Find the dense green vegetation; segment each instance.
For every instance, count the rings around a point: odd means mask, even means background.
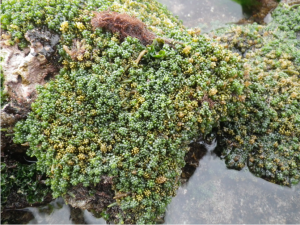
[[[43,202],[44,198],[50,191],[49,187],[41,183],[42,176],[41,172],[36,170],[36,164],[26,165],[13,161],[15,162],[8,162],[10,163],[1,162],[1,205],[3,206],[7,203],[8,197],[11,193],[16,193],[21,196],[25,198],[27,202],[32,204],[38,202]]]
[[[0,66],[0,81],[1,85],[0,90],[0,104],[1,108],[5,103],[7,98],[7,96],[4,91],[4,76],[2,68],[2,66]]]
[[[293,24],[299,24],[299,8],[280,7],[274,14],[283,19],[284,23],[276,20],[266,28],[256,25],[245,27],[236,27],[218,33],[220,44],[206,36],[199,35],[196,30],[187,30],[163,7],[155,1],[68,1],[4,1],[1,10],[2,29],[11,35],[10,44],[18,43],[21,48],[28,45],[23,37],[27,30],[37,27],[45,27],[61,35],[58,51],[63,68],[56,77],[45,86],[38,88],[38,96],[27,119],[18,123],[15,128],[15,143],[29,142],[28,154],[37,158],[36,168],[48,176],[47,184],[51,186],[54,198],[66,194],[70,187],[81,183],[85,186],[92,186],[100,182],[101,175],[108,175],[113,177],[115,191],[118,196],[117,202],[126,214],[125,222],[150,223],[165,211],[167,205],[176,193],[185,155],[189,149],[188,144],[202,135],[207,135],[216,129],[226,148],[223,153],[230,167],[243,168],[248,161],[250,169],[259,176],[270,178],[275,182],[288,185],[299,181],[300,152],[299,141],[300,106],[299,99],[299,45],[296,34],[298,28]],[[94,11],[102,11],[109,8],[114,11],[128,13],[140,19],[159,37],[149,46],[145,46],[136,38],[128,37],[121,43],[118,36],[100,28],[92,29],[90,22]],[[284,16],[291,18],[293,22],[289,24]],[[280,38],[290,41],[282,43]],[[280,47],[273,50],[275,43]]]
[[[228,167],[240,169],[247,165],[254,174],[274,182],[286,185],[298,184],[300,176],[300,146],[299,142],[300,134],[300,85],[299,81],[300,69],[300,50],[299,33],[300,11],[299,7],[293,7],[282,5],[273,12],[274,21],[265,27],[256,24],[244,26],[233,26],[220,30],[216,34],[220,43],[227,46],[231,50],[244,56],[246,60],[244,75],[245,92],[241,96],[244,100],[242,107],[237,109],[231,120],[223,124],[218,134],[223,134],[226,138],[222,141],[225,146],[221,151],[226,160]]]

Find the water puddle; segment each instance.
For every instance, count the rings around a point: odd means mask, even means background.
[[[181,20],[186,27],[197,27],[201,28],[202,32],[205,33],[218,28],[226,26],[227,24],[236,23],[243,24],[255,22],[262,23],[267,23],[272,20],[269,11],[277,6],[278,0],[157,0],[166,5],[169,10]]]
[[[214,29],[222,27],[228,23],[237,22],[244,17],[243,16],[242,7],[237,3],[230,0],[159,0],[159,2],[165,4],[170,11],[181,19],[186,27],[200,27],[203,32],[208,32]]]
[[[70,212],[71,211],[69,206],[65,204],[64,205],[64,200],[62,198],[58,198],[47,205],[36,208],[37,207],[28,207],[24,209],[27,210],[33,214],[34,217],[35,218],[28,222],[28,224],[68,224],[72,223]]]
[[[300,184],[291,188],[277,185],[266,181],[253,175],[246,169],[239,171],[227,169],[225,163],[213,152],[214,144],[207,146],[207,153],[200,161],[199,166],[187,183],[179,188],[177,194],[173,199],[166,212],[165,221],[166,224],[191,224],[195,223],[200,224],[222,223],[239,224],[274,224],[298,224],[300,220]]]
[[[62,198],[58,198],[46,205],[37,207],[28,207],[23,209],[15,210],[10,210],[5,213],[10,213],[10,223],[19,224],[106,224],[106,221],[102,218],[97,218],[89,211],[71,207],[70,205],[66,205]]]

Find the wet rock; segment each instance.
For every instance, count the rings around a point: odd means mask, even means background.
[[[242,4],[243,12],[246,16],[247,17],[242,19],[237,23],[240,24],[251,24],[255,22],[260,24],[264,24],[268,23],[272,20],[271,16],[271,12],[278,6],[278,1],[274,0],[257,0],[257,4],[243,5]],[[299,4],[300,2],[299,0],[282,0],[284,1],[280,1],[289,5]]]
[[[243,12],[246,18],[241,19],[238,23],[239,24],[251,24],[255,22],[259,23],[260,24],[264,24],[267,22],[266,18],[269,13],[274,9],[277,7],[278,3],[276,0],[256,0],[258,1],[254,1],[250,5],[248,1],[247,1],[243,4],[244,1],[238,1],[242,3],[241,4]]]
[[[70,218],[74,224],[87,224],[84,219],[84,214],[82,210],[78,208],[73,208],[75,207],[70,206]]]
[[[9,127],[13,126],[16,123],[17,119],[15,115],[14,114],[10,114],[6,112],[6,110],[10,105],[8,104],[4,106],[3,110],[1,110],[1,127]]]
[[[60,39],[59,35],[53,33],[45,28],[41,28],[43,29],[35,29],[28,31],[25,35],[26,40],[30,42],[31,44],[30,49],[31,47],[31,51],[30,53],[34,56],[38,57],[39,55],[43,55],[49,62],[57,66],[58,66],[57,62],[59,58],[56,51],[56,46],[58,43]]]
[[[27,48],[22,51],[18,49],[17,45],[11,46],[7,46],[5,40],[1,41],[2,53],[4,60],[2,64],[4,76],[4,92],[8,93],[13,105],[20,106],[24,108],[29,108],[31,103],[36,99],[36,85],[43,85],[51,78],[57,74],[59,67],[57,63],[58,58],[56,51],[56,46],[59,41],[59,35],[51,33],[45,29],[33,29],[35,30],[28,31],[25,36],[26,40],[31,43],[30,48]]]
[[[8,144],[9,142],[11,150],[13,148],[12,143],[12,138],[13,128],[16,123],[17,122],[21,119],[25,118],[30,109],[26,108],[24,108],[16,106],[13,106],[13,103],[9,103],[5,105],[4,105],[0,112],[0,125],[2,129],[1,136],[1,141],[0,145],[1,147],[1,151],[3,151]]]
[[[81,210],[85,210],[92,211],[95,215],[99,214],[105,210],[109,213],[110,217],[109,220],[114,220],[117,216],[117,214],[121,213],[121,209],[117,205],[110,207],[115,201],[114,197],[115,193],[112,189],[113,182],[111,177],[102,176],[101,181],[94,187],[85,187],[80,184],[71,188],[68,192],[64,197],[65,202],[70,205],[74,208],[80,208]]]
[[[0,125],[2,130],[1,135],[1,141],[0,145],[1,147],[1,151],[3,151],[5,147],[6,147],[8,143],[12,143],[12,138],[13,128],[14,126],[20,119],[25,118],[29,110],[26,108],[22,109],[22,108],[16,106],[12,106],[12,105],[13,104],[9,103],[4,106],[3,107],[0,112]]]
[[[181,179],[181,183],[183,184],[187,182],[189,179],[194,173],[196,169],[199,165],[199,162],[207,152],[207,150],[205,147],[204,141],[203,140],[199,140],[199,141],[192,142],[189,146],[190,148],[189,152],[186,154],[185,159],[186,164],[185,165],[182,169]]]
[[[8,43],[9,35],[5,35],[5,38],[0,42],[1,50],[1,55],[4,59],[2,63],[4,78],[4,92],[8,94],[10,102],[3,107],[0,112],[1,118],[1,128],[5,128],[3,134],[1,134],[1,152],[11,140],[12,129],[17,121],[26,117],[26,116],[30,110],[30,106],[37,96],[36,89],[37,85],[45,85],[49,79],[53,78],[59,72],[58,55],[56,51],[56,46],[59,41],[59,35],[53,33],[44,28],[40,29],[41,28],[28,31],[25,36],[26,40],[30,42],[30,47],[20,50],[17,45],[11,46]]]
[[[16,224],[26,224],[33,219],[34,219],[34,215],[30,211],[26,210],[4,210],[2,214],[1,212],[1,224],[7,224],[5,223]]]
[[[5,204],[5,209],[19,209],[31,206],[37,207],[38,206],[46,204],[52,201],[53,199],[50,193],[45,197],[43,202],[31,204],[27,201],[25,196],[19,193],[15,190],[13,190],[9,195],[7,201],[6,206]]]
[[[66,202],[72,206],[72,207],[79,208],[84,209],[82,210],[95,208],[100,210],[101,209],[103,210],[104,208],[113,202],[114,193],[115,192],[111,191],[111,187],[112,183],[109,178],[105,177],[103,177],[101,181],[95,188],[83,187],[81,184],[73,187],[69,190],[67,195],[65,197]]]
[[[16,122],[21,119],[25,118],[27,114],[29,111],[29,109],[15,106],[11,103],[7,103],[9,104],[4,105],[0,112],[1,118],[1,127],[3,128],[7,128],[12,129]]]

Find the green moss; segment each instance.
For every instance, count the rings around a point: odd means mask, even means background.
[[[2,108],[3,104],[4,106],[7,101],[8,96],[7,95],[4,91],[4,76],[3,72],[2,65],[0,65],[0,81],[1,85],[0,90],[0,104],[1,108]],[[4,59],[0,59],[0,63],[2,60]]]
[[[184,44],[191,47],[188,53],[183,53],[186,47],[179,45],[174,49],[165,44],[161,51],[165,52],[164,57],[158,58],[152,57],[150,53],[137,65],[134,61],[145,48],[138,40],[128,37],[121,45],[110,34],[96,30],[95,40],[91,39],[94,51],[99,45],[97,39],[101,38],[101,43],[108,43],[98,49],[99,54],[90,59],[92,66],[86,65],[87,61],[68,61],[69,67],[61,70],[55,81],[50,82],[45,88],[39,88],[39,97],[33,105],[27,120],[16,125],[15,143],[29,142],[31,147],[28,153],[38,158],[37,167],[50,177],[49,181],[55,197],[65,194],[70,185],[81,183],[86,186],[98,183],[101,175],[114,176],[115,191],[130,194],[119,201],[122,210],[137,213],[134,221],[145,222],[152,221],[165,210],[171,196],[175,195],[188,143],[199,136],[200,130],[204,133],[209,133],[219,120],[227,118],[226,104],[220,104],[221,98],[217,91],[227,96],[227,102],[233,102],[231,93],[237,93],[241,85],[241,78],[236,78],[226,82],[226,88],[222,85],[217,86],[217,82],[224,83],[228,77],[224,74],[221,79],[218,70],[211,74],[212,62],[202,56],[213,51],[219,53],[218,61],[228,56],[230,63],[223,62],[223,68],[228,71],[235,69],[233,76],[240,76],[235,63],[237,59],[224,49],[213,46],[203,37],[193,41],[191,35],[175,32],[172,37],[180,34],[182,40],[189,41]],[[205,74],[200,74],[203,69],[210,78],[210,83]],[[93,61],[100,57],[98,64]],[[197,69],[190,71],[196,65]],[[201,46],[201,52],[197,51]]]
[[[42,176],[41,172],[36,170],[36,164],[26,165],[16,162],[9,162],[9,164],[5,163],[6,162],[1,162],[1,204],[2,206],[6,204],[8,198],[10,193],[14,192],[21,196],[25,198],[27,202],[31,204],[44,201],[45,196],[50,192],[50,188],[41,183]]]
[[[125,223],[153,223],[157,217],[164,212],[168,203],[176,192],[189,143],[198,138],[200,134],[208,134],[216,128],[226,147],[223,153],[229,167],[242,168],[248,161],[250,169],[259,176],[270,178],[279,183],[296,183],[299,179],[299,90],[298,63],[299,53],[288,46],[292,43],[298,48],[294,32],[283,29],[255,25],[243,27],[233,27],[225,32],[219,31],[220,40],[226,47],[220,45],[206,36],[198,36],[196,30],[185,31],[182,26],[168,11],[155,1],[148,2],[144,1],[97,1],[92,3],[62,1],[55,5],[48,1],[31,2],[19,1],[20,7],[12,7],[10,2],[5,1],[3,9],[4,21],[3,29],[20,39],[31,26],[46,26],[62,36],[58,49],[63,67],[54,81],[50,81],[46,86],[38,88],[38,96],[27,119],[18,123],[15,128],[15,143],[29,142],[30,146],[27,154],[37,157],[37,169],[47,174],[54,197],[65,195],[70,187],[81,183],[85,186],[92,186],[100,182],[101,175],[112,176],[116,193],[117,203],[127,215]],[[172,46],[163,43],[159,38],[150,46],[143,46],[136,38],[128,37],[120,44],[117,34],[112,34],[100,29],[92,30],[90,23],[93,10],[101,11],[108,8],[112,10],[137,16],[158,36],[173,40]],[[277,39],[281,35],[291,41],[286,45]],[[19,13],[11,14],[27,8],[29,15],[25,16]],[[285,11],[297,13],[299,9],[295,7]],[[272,176],[266,173],[275,170]],[[144,57],[137,61],[142,52]]]
[[[155,2],[147,7],[141,3],[126,1],[122,5],[113,2],[110,9],[136,14],[154,31],[159,35],[164,31],[164,37],[175,40],[173,48],[159,40],[151,46],[145,47],[136,39],[128,37],[121,44],[117,36],[99,29],[91,30],[90,13],[87,9],[67,23],[62,23],[58,32],[62,31],[59,51],[64,67],[56,78],[43,88],[38,89],[38,96],[26,121],[16,124],[15,143],[29,142],[30,146],[27,154],[38,157],[37,168],[48,175],[49,179],[47,182],[51,187],[54,197],[64,195],[71,186],[81,183],[85,186],[98,184],[101,175],[113,176],[116,194],[127,193],[126,197],[121,198],[116,201],[128,215],[134,213],[130,222],[148,223],[164,212],[179,184],[179,179],[184,162],[184,156],[188,149],[188,143],[200,135],[210,133],[213,127],[217,126],[220,120],[227,120],[227,107],[236,101],[236,95],[243,91],[243,85],[240,58],[203,36],[197,36],[194,32],[180,31],[181,25],[163,8]],[[137,64],[136,60],[143,50],[149,51]],[[154,11],[160,15],[161,21],[151,21],[158,19],[149,15]],[[158,25],[151,27],[151,22]],[[220,70],[218,64],[222,65]]]
[[[300,72],[299,57],[300,47],[298,37],[299,29],[297,25],[300,21],[300,8],[281,5],[272,13],[273,21],[265,27],[254,24],[246,26],[233,26],[217,34],[220,42],[226,45],[232,50],[238,52],[246,58],[245,70],[244,75],[245,79],[244,83],[246,87],[243,96],[245,101],[241,109],[233,111],[231,122],[224,122],[218,134],[227,138],[221,140],[225,149],[222,153],[229,167],[240,169],[247,165],[254,174],[276,183],[287,185],[298,183],[300,172],[300,147],[299,143],[300,133],[299,119],[300,105],[300,97],[299,76]]]

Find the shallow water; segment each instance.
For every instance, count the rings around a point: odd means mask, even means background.
[[[190,224],[196,223],[200,224],[207,223],[254,224],[264,223],[273,224],[291,224],[299,224],[300,220],[300,184],[291,188],[277,185],[266,181],[253,175],[246,169],[239,171],[227,169],[225,163],[213,151],[213,146],[208,146],[208,151],[204,157],[200,160],[200,164],[186,185],[181,186],[178,190],[177,195],[173,198],[171,203],[168,207],[165,218],[165,223]]]
[[[27,221],[19,221],[20,223],[35,224],[106,224],[106,221],[102,218],[95,218],[92,213],[91,213],[86,210],[76,209],[70,206],[65,204],[63,198],[59,198],[44,206],[36,207],[28,207],[24,209],[18,211],[23,211],[23,214],[27,214],[31,215],[26,217],[30,219]]]
[[[237,22],[244,17],[243,14],[241,5],[237,3],[230,0],[157,0],[160,2],[167,6],[167,7],[173,14],[178,16],[180,20],[182,20],[184,25],[187,27],[200,27],[203,32],[208,32],[214,29],[220,28],[229,23]]]

